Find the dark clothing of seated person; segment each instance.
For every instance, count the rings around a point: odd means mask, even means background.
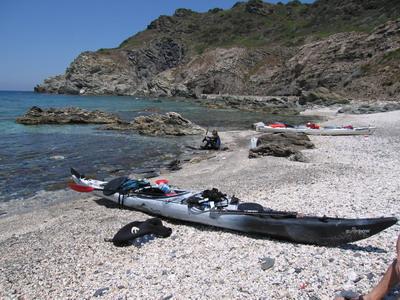
[[[201,146],[201,149],[212,150],[219,150],[221,146],[221,140],[216,130],[214,130],[212,131],[212,135],[211,137],[207,136],[204,138],[202,142],[204,143],[205,141],[205,144]]]

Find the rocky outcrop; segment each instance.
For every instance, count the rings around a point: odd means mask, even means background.
[[[221,93],[242,94],[246,87],[245,74],[249,72],[261,60],[267,55],[265,51],[259,50],[251,50],[244,48],[235,47],[228,49],[220,48],[208,51],[201,55],[195,57],[185,65],[158,74],[149,85],[151,94],[166,96],[195,96],[201,94],[216,94]]]
[[[249,150],[249,158],[256,158],[262,156],[268,156],[287,157],[291,160],[296,161],[306,162],[309,160],[299,151],[305,149],[310,149],[315,147],[307,135],[303,134],[295,133],[273,133],[269,134],[265,134],[259,137],[257,141],[257,147]]]
[[[50,124],[108,124],[113,123],[120,122],[120,119],[116,115],[96,110],[94,111],[89,111],[75,107],[61,108],[56,108],[42,109],[36,106],[30,108],[24,116],[16,118],[16,122],[22,124],[27,125]]]
[[[227,108],[232,109],[237,109],[247,111],[263,111],[275,114],[283,113],[286,114],[296,114],[300,111],[299,102],[299,97],[295,96],[263,96],[229,95],[201,94],[198,102],[210,108],[216,108],[223,109]]]
[[[320,0],[309,6],[298,1],[291,1],[286,4],[269,4],[259,0],[251,0],[247,2],[239,2],[228,10],[213,9],[206,13],[198,13],[185,9],[178,9],[173,16],[161,16],[150,24],[147,29],[126,40],[117,48],[82,53],[71,64],[64,74],[47,79],[34,89],[38,92],[77,94],[97,94],[182,97],[198,98],[202,94],[217,94],[273,96],[297,96],[305,106],[342,104],[350,100],[399,100],[400,86],[400,19],[400,2],[391,0],[346,1],[336,0]],[[239,104],[232,104],[242,109],[248,105],[254,107],[254,102],[244,97]]]
[[[164,38],[150,42],[149,46],[139,49],[113,51],[107,50],[95,52],[84,52],[77,57],[66,71],[65,75],[57,76],[46,79],[44,83],[35,87],[35,91],[64,94],[97,95],[105,95],[109,94],[118,95],[124,95],[147,94],[149,90],[147,86],[151,79],[157,74],[165,70],[176,66],[183,62],[185,53],[184,46],[171,38]]]
[[[255,87],[267,94],[290,95],[296,94],[300,95],[302,90],[309,91],[317,90],[322,87],[336,93],[344,99],[368,100],[397,99],[393,92],[394,82],[385,84],[389,77],[395,78],[400,75],[399,63],[400,59],[398,52],[400,48],[400,20],[387,23],[377,28],[371,34],[352,32],[335,34],[319,41],[308,43],[300,47],[298,51],[284,66],[274,73],[268,84],[264,84],[263,73],[255,75],[253,79]],[[385,56],[393,59],[387,62],[388,68],[385,62]]]
[[[308,160],[300,151],[292,149],[292,148],[275,145],[271,144],[273,145],[263,145],[256,148],[250,150],[249,153],[249,158],[257,158],[261,156],[267,156],[284,157],[288,157],[289,160],[303,162],[308,162]]]
[[[205,134],[205,130],[199,126],[184,118],[179,113],[171,112],[164,114],[154,114],[146,116],[140,116],[129,122],[122,121],[119,117],[114,114],[104,112],[96,110],[94,111],[88,111],[77,107],[57,108],[42,109],[34,105],[24,116],[16,118],[16,122],[25,125],[52,124],[107,124],[100,128],[106,130],[132,130],[144,135],[159,136],[171,135],[175,136]]]
[[[184,118],[179,114],[174,112],[170,112],[163,115],[161,114],[154,114],[146,116],[142,116],[136,117],[133,121],[129,122],[121,122],[107,125],[101,128],[107,130],[132,130],[144,135],[157,136],[163,136],[170,135],[174,136],[193,135],[204,134],[205,130],[199,126]]]
[[[291,147],[297,150],[310,149],[314,148],[315,146],[311,141],[307,135],[300,133],[272,133],[270,134],[265,134],[259,137],[257,141],[257,146],[269,144],[273,144],[278,145],[284,147]]]
[[[322,87],[319,87],[314,90],[306,91],[301,91],[301,95],[300,95],[298,103],[303,106],[325,105],[326,106],[348,104],[349,100],[333,92],[326,88]]]

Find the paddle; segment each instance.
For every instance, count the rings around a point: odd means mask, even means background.
[[[206,139],[208,134],[209,128],[209,126],[208,126],[204,137],[203,139],[203,143]]]
[[[82,174],[81,174],[73,168],[70,168],[71,175],[73,175],[78,179],[86,177]]]
[[[270,217],[275,219],[286,218],[296,218],[298,214],[295,212],[291,212],[271,211],[265,211],[261,212],[251,211],[231,210],[218,210],[214,211],[211,211],[211,213],[219,215],[248,215],[262,217]]]

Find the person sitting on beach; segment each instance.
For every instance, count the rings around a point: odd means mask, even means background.
[[[372,291],[365,295],[362,295],[357,298],[352,298],[336,297],[335,300],[343,300],[347,299],[356,300],[376,300],[383,299],[388,293],[395,285],[400,283],[400,234],[396,244],[396,258],[389,266],[386,272],[380,281],[372,290]]]
[[[205,136],[202,142],[204,143],[205,142],[206,144],[201,146],[201,149],[212,150],[219,150],[221,145],[221,140],[216,129],[212,131],[212,135],[211,137],[207,136]]]

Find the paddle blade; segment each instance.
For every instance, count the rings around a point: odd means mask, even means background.
[[[83,175],[82,175],[77,171],[73,168],[70,168],[71,175],[74,175],[77,179],[82,178],[85,176]]]
[[[76,184],[76,183],[71,182],[67,184],[69,185],[68,186],[73,190],[78,192],[82,192],[85,193],[94,191],[94,188],[92,187],[84,186]]]

